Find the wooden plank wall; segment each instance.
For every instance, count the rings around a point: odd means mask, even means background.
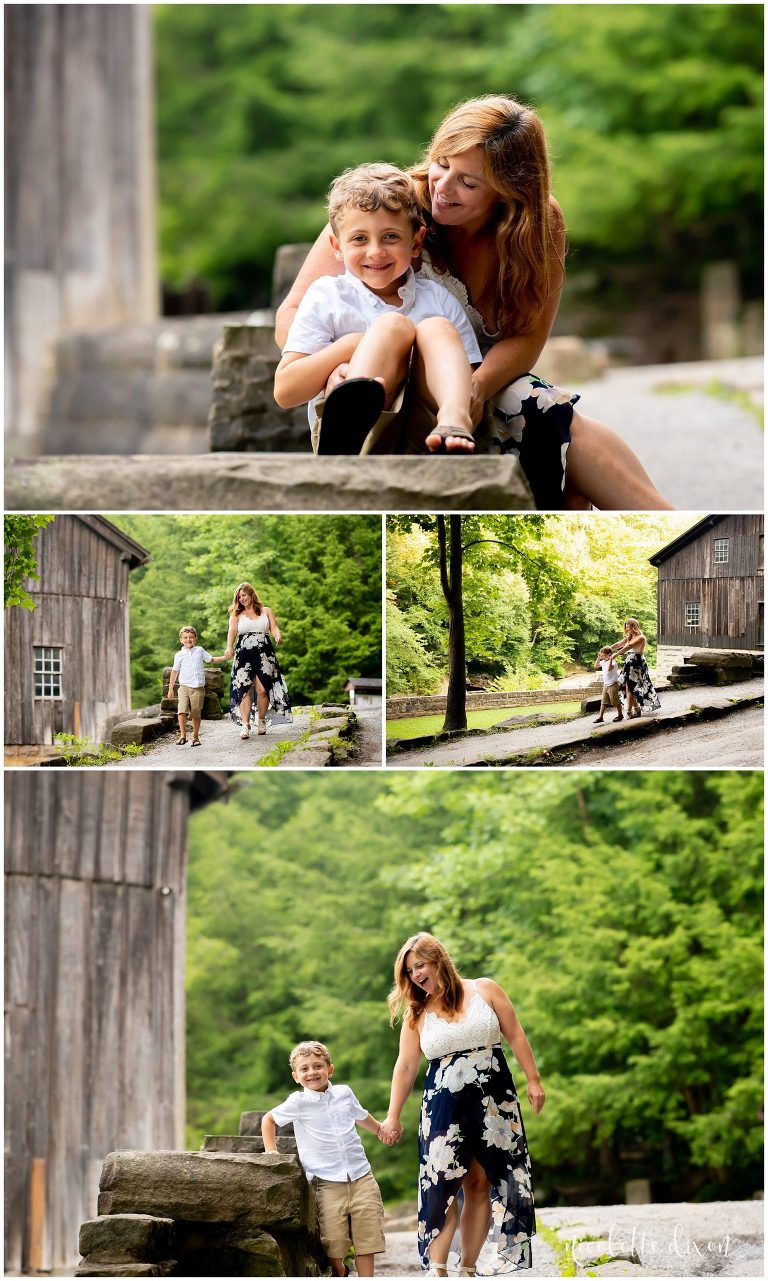
[[[719,648],[757,649],[763,647],[759,632],[759,604],[763,599],[763,515],[732,515],[725,518],[663,562],[658,568],[658,644]],[[720,538],[729,538],[729,561],[724,564],[714,564],[714,540]],[[700,627],[690,628],[685,625],[685,604],[696,601],[700,603]]]
[[[103,1157],[113,1148],[183,1148],[184,1122],[184,957],[186,838],[192,776],[146,771],[137,774],[35,771],[7,775],[5,811],[6,852],[6,1271],[63,1271],[76,1264],[78,1225],[95,1214],[98,1176]],[[39,1223],[34,1223],[33,1170],[42,1171],[44,1192]],[[39,1255],[34,1257],[34,1237],[40,1236]]]
[[[79,705],[80,734],[97,742],[107,716],[130,709],[130,667],[128,633],[128,564],[117,547],[97,535],[75,516],[61,516],[41,531],[38,541],[40,582],[27,581],[27,586],[38,607],[33,612],[16,608],[7,611],[5,643],[6,664],[5,735],[8,744],[51,743],[57,731],[76,732],[75,704]],[[62,698],[58,700],[34,698],[34,645],[63,646]]]

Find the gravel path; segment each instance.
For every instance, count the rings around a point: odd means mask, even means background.
[[[636,1255],[634,1262],[628,1259],[588,1270],[594,1276],[621,1275],[641,1278],[653,1275],[676,1277],[710,1276],[753,1277],[763,1276],[763,1204],[762,1201],[689,1203],[536,1209],[540,1231],[532,1243],[533,1265],[527,1277],[560,1277],[557,1256],[540,1229],[556,1230],[565,1248],[584,1267],[588,1262],[588,1254]],[[401,1276],[421,1275],[414,1228],[386,1231],[387,1253],[376,1257],[376,1275]]]
[[[239,739],[239,729],[228,716],[216,721],[203,721],[201,727],[201,747],[191,749],[191,733],[188,729],[188,744],[184,747],[176,745],[176,734],[165,736],[147,747],[140,756],[125,758],[118,763],[104,767],[114,769],[179,768],[244,770],[252,768],[280,742],[297,741],[310,726],[309,709],[295,710],[293,723],[270,726],[266,735],[258,736],[253,730],[248,740]],[[356,739],[359,749],[358,754],[340,767],[369,768],[382,765],[381,736],[381,709],[366,709],[358,714],[360,726]]]
[[[745,391],[756,408],[763,404],[763,358],[751,358],[636,367],[608,371],[603,378],[579,385],[579,410],[612,426],[636,452],[661,494],[678,510],[746,511],[763,509],[763,433],[755,415],[727,395]],[[714,395],[704,389],[715,384],[722,394]],[[674,391],[659,391],[664,387],[674,387]]]
[[[593,732],[599,736],[602,727],[593,725],[594,713],[550,725],[491,732],[394,754],[387,763],[394,768],[416,768],[428,766],[448,768],[485,761],[491,764],[514,753],[540,748],[552,748],[565,741],[570,733]],[[703,706],[721,699],[763,693],[764,681],[759,678],[720,687],[704,686],[678,690],[665,690],[660,693],[663,712],[681,711],[694,705]],[[730,735],[726,732],[722,743],[723,753],[717,762],[722,768],[731,766],[731,748],[735,756],[739,750],[739,733],[733,718],[742,714],[736,712],[723,721],[724,726],[730,726]],[[614,753],[618,748],[611,747],[601,754],[601,763],[610,764],[615,758]],[[635,749],[646,758],[646,745],[654,740],[644,736],[642,744]],[[581,753],[575,752],[573,763],[581,765]],[[679,729],[680,741],[689,733],[689,729]],[[691,727],[694,734],[700,733],[700,726]]]
[[[642,742],[585,750],[575,754],[572,764],[581,768],[601,768],[607,765],[657,767],[668,769],[721,767],[725,759],[729,768],[762,768],[764,759],[764,712],[762,708],[749,708],[728,717],[694,726],[671,728],[656,735],[643,737]]]

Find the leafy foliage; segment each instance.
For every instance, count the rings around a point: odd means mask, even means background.
[[[293,1088],[286,1057],[296,1040],[315,1036],[330,1045],[339,1081],[349,1081],[365,1106],[379,1118],[385,1113],[398,1039],[387,1023],[385,1000],[394,956],[403,938],[423,927],[443,938],[467,976],[490,974],[508,990],[536,1053],[548,1098],[540,1118],[526,1117],[540,1199],[552,1204],[610,1197],[623,1178],[650,1177],[656,1199],[742,1197],[761,1187],[762,775],[758,772],[560,772],[537,776],[463,775],[460,790],[451,774],[392,772],[388,774],[247,776],[229,799],[194,816],[190,830],[188,975],[188,1105],[191,1145],[205,1132],[231,1133],[241,1110],[272,1105]],[[410,1101],[405,1141],[391,1150],[365,1138],[387,1199],[415,1195],[418,1089]]]
[[[755,297],[760,289],[762,234],[762,14],[760,5],[365,5],[156,5],[155,26],[162,275],[174,288],[202,278],[220,308],[266,304],[274,252],[281,242],[313,240],[325,221],[324,198],[332,177],[348,166],[375,159],[414,164],[445,113],[460,100],[484,92],[511,93],[538,108],[550,137],[556,193],[566,212],[573,262],[605,274],[610,265],[635,264],[652,276],[686,287],[696,283],[703,263],[732,257],[743,266]]]
[[[624,619],[637,616],[647,636],[649,662],[655,659],[656,613],[656,572],[647,557],[692,524],[691,515],[600,516],[590,512],[588,517],[479,515],[462,517],[464,560],[464,607],[468,672],[498,691],[542,687],[573,663],[591,666],[600,645],[620,638]],[[438,675],[446,670],[446,614],[437,571],[437,549],[434,517],[389,517],[387,537],[387,587],[399,615],[391,616],[398,635],[407,626],[413,635],[412,651]],[[387,681],[389,693],[432,692],[414,684],[415,677],[400,657],[403,646],[397,641],[390,655],[388,631]]]
[[[35,541],[40,530],[56,518],[51,515],[5,515],[4,520],[4,602],[6,608],[16,605],[32,611],[36,606],[24,585],[24,579],[39,580]]]
[[[234,589],[244,580],[252,583],[263,602],[274,611],[284,637],[279,656],[294,704],[340,699],[349,676],[381,676],[381,526],[379,517],[354,516],[204,515],[182,516],[154,515],[118,515],[110,519],[151,551],[151,560],[130,575],[132,699],[135,705],[147,705],[159,700],[162,668],[169,665],[178,647],[178,628],[189,623],[197,629],[199,641],[213,654],[223,654]]]

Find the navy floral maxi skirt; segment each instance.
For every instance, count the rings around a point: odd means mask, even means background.
[[[628,688],[641,708],[646,706],[651,710],[659,710],[661,705],[658,695],[653,685],[645,658],[643,654],[631,652],[626,655],[619,679],[620,690],[626,695]]]
[[[258,718],[255,682],[257,677],[268,696],[269,704],[265,719],[269,722],[276,721],[289,722],[293,720],[287,688],[278,663],[271,640],[267,634],[252,632],[238,636],[234,653],[230,684],[230,713],[232,720],[241,725],[240,704],[251,688],[253,693],[250,712],[250,725],[255,726]]]
[[[531,1238],[536,1232],[529,1154],[514,1081],[501,1047],[460,1051],[428,1062],[419,1129],[419,1210],[418,1245],[423,1268],[429,1268],[428,1248],[445,1224],[447,1212],[474,1157],[491,1183],[492,1220],[489,1240],[495,1249],[493,1274],[504,1274],[531,1267]]]
[[[580,397],[547,383],[536,375],[530,373],[522,376],[496,394],[486,406],[483,428],[490,452],[500,454],[513,453],[517,455],[532,491],[537,509],[563,510],[566,479],[566,458],[571,439],[571,425],[573,407]]]

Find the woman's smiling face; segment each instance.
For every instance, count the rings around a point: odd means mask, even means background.
[[[410,951],[405,955],[404,966],[406,975],[414,985],[429,995],[436,995],[439,990],[437,979],[437,967],[434,963],[419,957],[415,951]]]
[[[449,157],[437,156],[430,162],[428,173],[428,183],[432,217],[437,224],[460,226],[474,224],[478,230],[486,225],[501,198],[485,177],[483,150],[479,146]]]

